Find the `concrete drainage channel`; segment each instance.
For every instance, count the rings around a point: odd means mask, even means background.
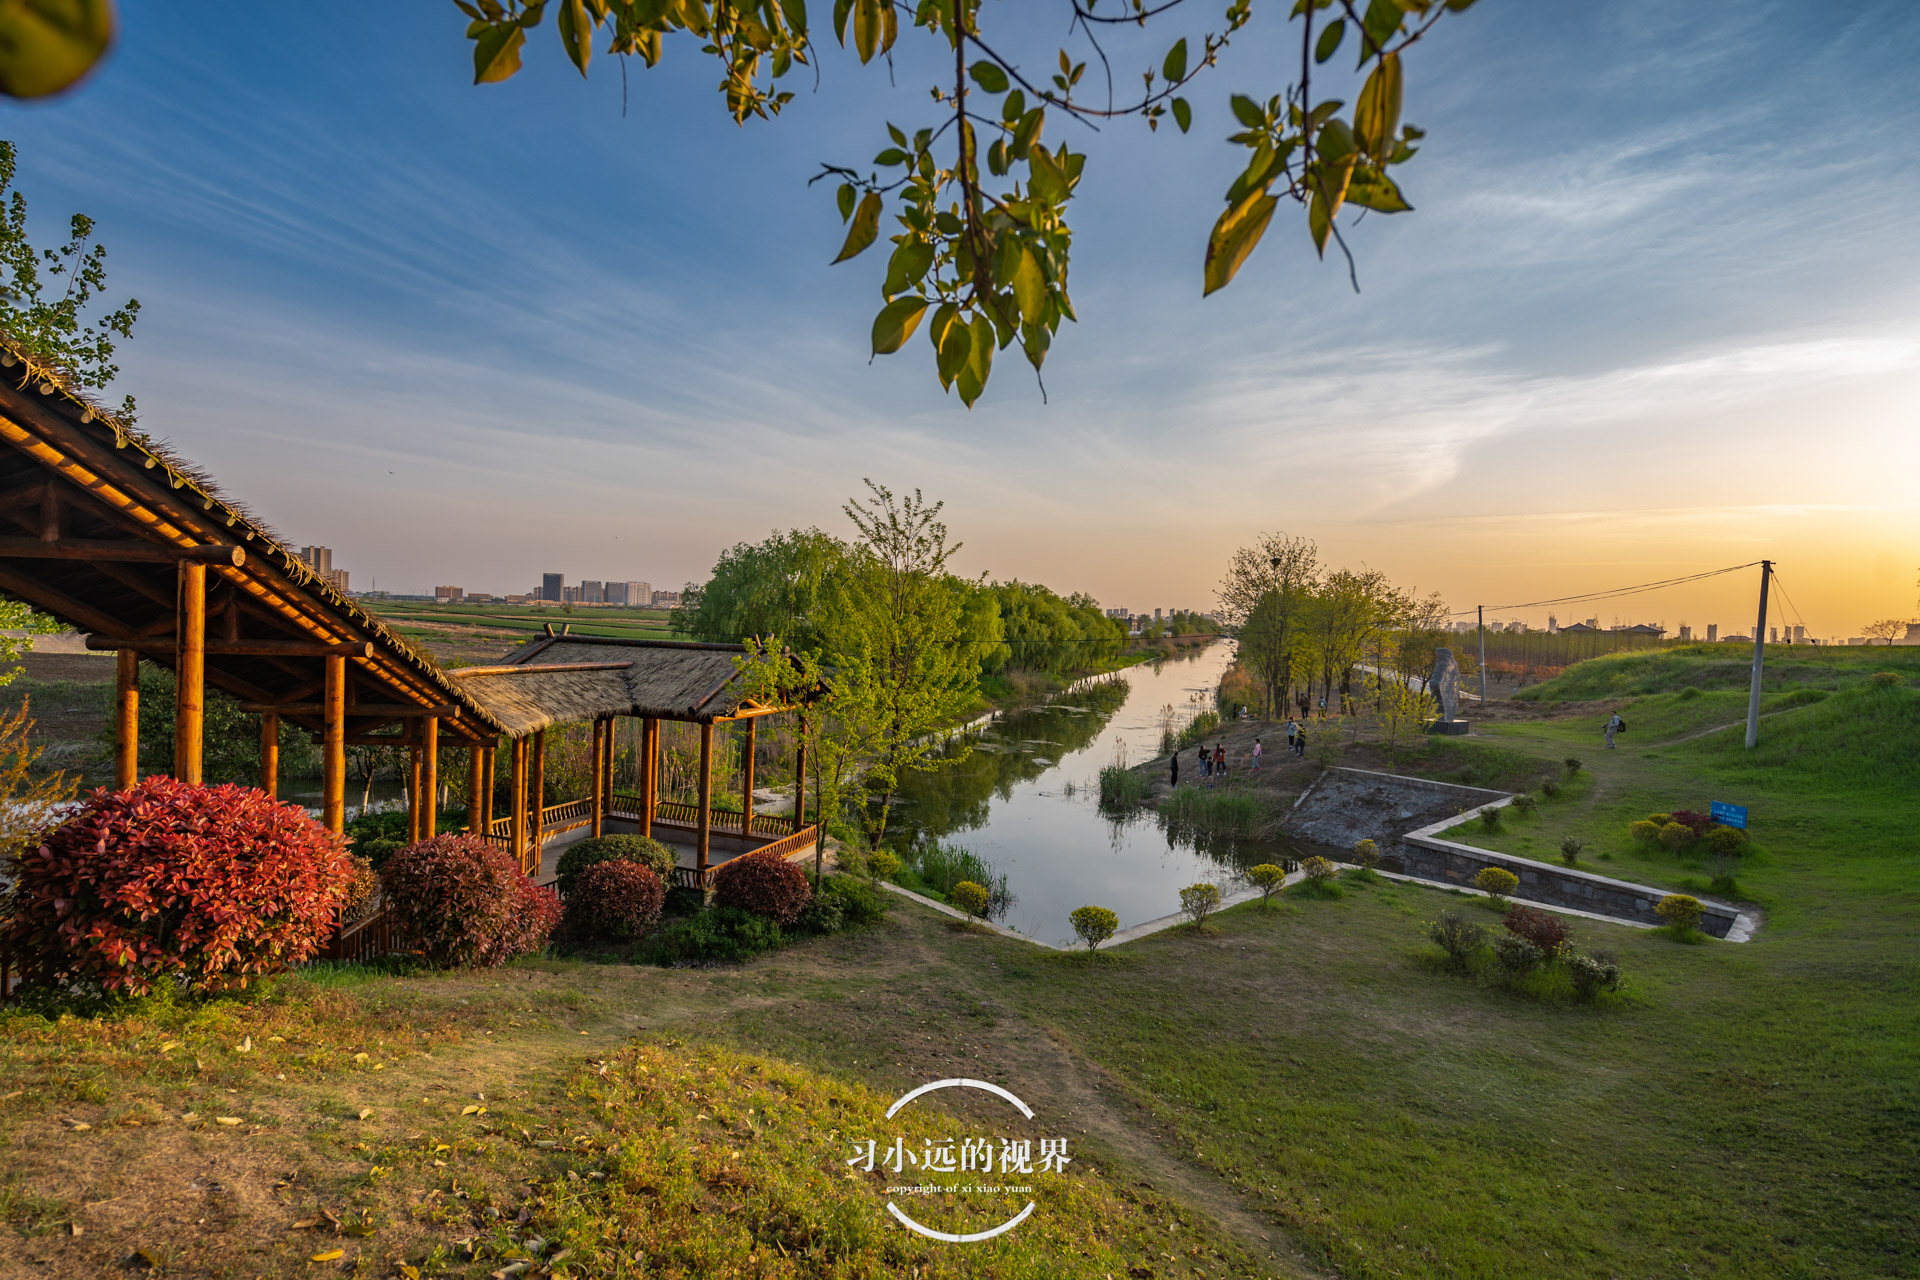
[[[1441,834],[1476,818],[1482,810],[1510,805],[1514,794],[1374,771],[1340,767],[1326,770],[1296,802],[1286,824],[1289,833],[1337,848],[1349,848],[1361,838],[1373,838],[1382,850],[1380,873],[1390,878],[1485,896],[1470,883],[1484,867],[1500,867],[1519,877],[1520,889],[1508,899],[1528,906],[1632,927],[1655,928],[1663,923],[1654,911],[1666,890],[1490,850],[1443,838]],[[1758,925],[1753,915],[1727,904],[1701,898],[1704,912],[1699,929],[1729,943],[1750,941]],[[1185,916],[1177,912],[1117,932],[1102,948],[1119,945],[1180,924]],[[885,889],[955,918],[973,919],[955,908],[884,881]],[[1059,951],[1079,949],[1077,944],[1051,944],[988,921],[975,921],[1003,936]],[[1222,895],[1221,909],[1260,897],[1251,887]],[[1285,883],[1297,883],[1303,875],[1294,872]]]

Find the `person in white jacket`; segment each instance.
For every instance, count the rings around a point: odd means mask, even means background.
[[[1604,729],[1607,749],[1617,749],[1615,741],[1615,734],[1626,727],[1624,721],[1616,712],[1609,719]]]

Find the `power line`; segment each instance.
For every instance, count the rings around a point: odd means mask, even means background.
[[[1720,569],[1632,586],[1578,595],[1522,603],[1485,606],[1496,611],[1535,608],[1613,599],[1703,580],[1746,569],[1760,563],[1756,561]],[[1462,617],[1474,613],[1473,609],[1453,611],[1449,617]]]

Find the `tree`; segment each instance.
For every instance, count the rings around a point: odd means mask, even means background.
[[[74,797],[79,779],[59,772],[36,776],[34,767],[43,749],[31,745],[32,720],[25,701],[18,708],[0,715],[0,863],[10,863],[14,856],[61,820],[62,806]]]
[[[707,583],[686,585],[671,620],[674,630],[704,641],[734,643],[753,637],[779,636],[797,650],[811,652],[820,649],[825,621],[823,614],[835,575],[844,571],[850,553],[846,543],[817,529],[775,532],[759,544],[740,543],[722,553]]]
[[[1895,619],[1883,619],[1868,623],[1863,628],[1863,636],[1869,641],[1880,640],[1890,646],[1895,639],[1905,635],[1907,626],[1906,621]]]
[[[988,382],[994,353],[1018,342],[1037,375],[1062,320],[1076,318],[1066,287],[1072,234],[1065,215],[1088,158],[1064,142],[1050,149],[1041,142],[1050,115],[1090,123],[1133,115],[1154,129],[1169,116],[1184,134],[1192,125],[1186,86],[1218,63],[1252,15],[1253,0],[1229,0],[1218,29],[1204,33],[1195,49],[1183,35],[1161,54],[1155,41],[1141,91],[1119,100],[1105,42],[1161,23],[1183,0],[1098,9],[1100,0],[1059,0],[1076,48],[1057,50],[1058,73],[1040,74],[1046,56],[983,38],[980,0],[835,0],[834,35],[866,64],[881,57],[892,70],[902,22],[951,59],[951,72],[931,89],[937,117],[921,128],[885,124],[888,140],[869,166],[826,164],[814,178],[831,180],[847,234],[835,262],[849,260],[877,243],[890,198],[897,226],[871,342],[875,355],[897,352],[926,318],[939,381],[971,407]],[[1331,239],[1353,263],[1336,224],[1345,207],[1393,214],[1411,209],[1388,170],[1413,158],[1423,131],[1401,120],[1405,53],[1447,13],[1465,10],[1474,0],[1299,0],[1299,78],[1273,93],[1232,94],[1229,105],[1241,129],[1228,140],[1249,154],[1207,239],[1201,275],[1207,295],[1229,283],[1262,237],[1282,197],[1303,210],[1308,234],[1322,257]],[[607,53],[659,63],[669,37],[689,36],[720,63],[726,108],[737,123],[776,116],[793,97],[778,81],[813,58],[807,8],[789,0],[454,0],[468,18],[477,84],[504,81],[519,71],[527,37],[552,7],[562,49],[584,77],[599,39]],[[1312,75],[1344,46],[1357,51],[1358,88],[1339,86],[1340,97],[1314,97]],[[1104,69],[1104,94],[1081,83],[1091,59]]]
[[[71,216],[69,241],[58,249],[36,249],[26,235],[26,197],[16,190],[8,198],[4,217],[0,217],[0,328],[26,364],[25,378],[44,372],[57,372],[81,389],[106,389],[119,370],[112,362],[116,337],[128,338],[140,310],[135,299],[93,321],[84,315],[89,303],[105,287],[105,247],[94,242],[94,222],[83,213]],[[7,194],[16,170],[17,153],[12,142],[0,141],[0,196]],[[0,9],[0,50],[4,51],[8,24],[18,25],[20,5]],[[125,397],[119,412],[122,427],[132,424],[135,408],[133,397]],[[0,81],[4,81],[4,52],[0,53]]]
[[[1394,592],[1383,573],[1371,570],[1356,572],[1343,569],[1329,574],[1317,587],[1304,614],[1303,627],[1322,679],[1322,696],[1332,706],[1334,677],[1338,673],[1343,696],[1350,691],[1350,669],[1360,660],[1372,637],[1387,623]]]
[[[1317,545],[1309,539],[1266,533],[1253,546],[1237,549],[1217,593],[1223,615],[1229,625],[1239,628],[1240,653],[1265,686],[1268,698],[1267,714],[1270,718],[1281,695],[1291,688],[1304,613],[1311,602],[1319,573]]]

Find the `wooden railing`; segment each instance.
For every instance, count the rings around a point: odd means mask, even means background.
[[[698,805],[689,802],[662,801],[655,803],[654,821],[696,828],[699,820]],[[796,829],[796,818],[790,814],[775,815],[755,814],[752,818],[750,834],[754,836],[781,837],[791,835]],[[637,820],[641,814],[643,802],[638,794],[616,791],[608,812],[616,816]],[[724,834],[741,834],[741,815],[737,810],[711,810],[711,831]]]
[[[787,836],[756,851],[755,854],[771,854],[784,858],[815,843],[818,837],[818,827],[811,825],[800,829]]]
[[[567,830],[591,822],[592,800],[588,797],[544,807],[541,813],[541,830],[543,834],[551,832]]]
[[[337,932],[322,954],[322,958],[333,961],[360,962],[387,955],[393,950],[391,920],[388,910],[383,906],[370,917],[347,925]]]

